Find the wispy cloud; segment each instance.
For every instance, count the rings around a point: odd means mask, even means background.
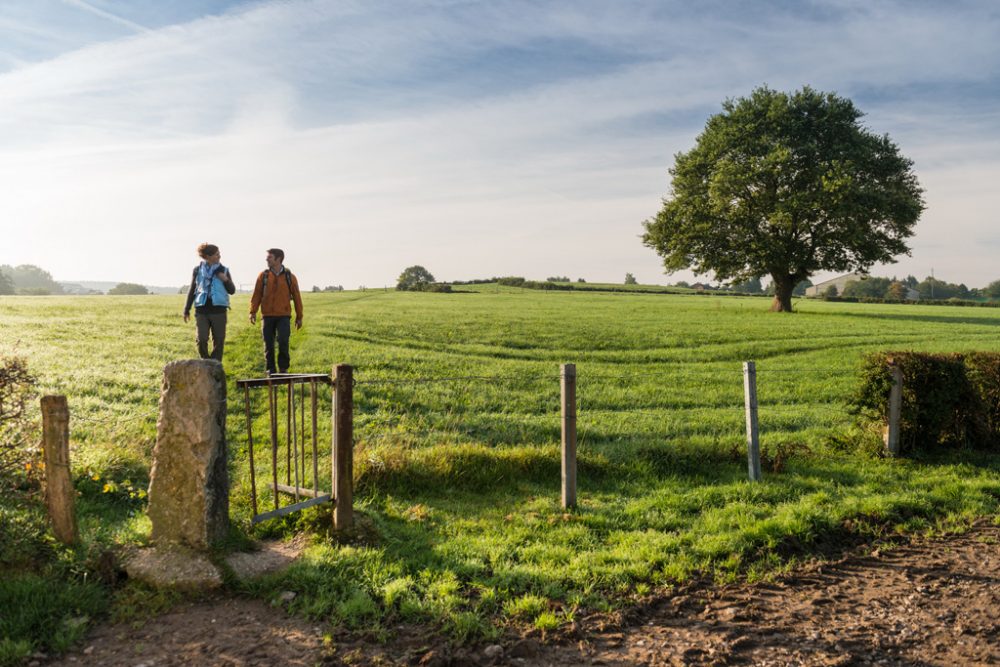
[[[998,209],[991,184],[1000,174],[997,75],[982,63],[1000,62],[999,18],[990,3],[933,4],[836,2],[789,6],[763,3],[556,2],[543,4],[523,2],[271,2],[144,30],[139,15],[124,17],[95,4],[66,0],[127,32],[0,74],[0,175],[10,186],[0,205],[0,221],[18,221],[0,261],[39,261],[65,277],[98,277],[79,251],[111,246],[152,282],[168,282],[191,261],[191,247],[206,237],[225,244],[228,261],[253,267],[279,231],[307,283],[381,284],[415,261],[450,279],[491,273],[567,274],[618,280],[627,270],[648,281],[660,279],[659,260],[638,242],[641,220],[656,212],[674,152],[689,149],[708,115],[727,97],[742,95],[761,83],[788,90],[806,84],[854,97],[877,132],[889,132],[916,161],[931,204],[906,266],[932,265],[944,276],[946,255],[957,277],[974,285],[992,279],[993,263],[977,250],[996,240],[985,208]],[[965,239],[948,238],[954,214],[962,215]],[[52,237],[66,240],[66,247],[31,253]]]

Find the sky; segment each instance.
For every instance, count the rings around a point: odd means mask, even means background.
[[[269,247],[280,247],[303,285],[392,286],[403,268],[419,263],[441,281],[506,275],[583,277],[590,282],[622,282],[627,271],[646,284],[695,279],[688,271],[665,276],[660,258],[641,243],[642,222],[655,215],[667,193],[674,154],[688,150],[725,99],[745,96],[762,84],[788,92],[806,85],[853,99],[870,131],[889,134],[913,164],[928,204],[906,256],[872,274],[939,278],[977,288],[1000,277],[1000,2],[987,1],[733,1],[285,0],[259,3],[218,0],[0,0],[0,264],[39,264],[60,280],[108,280],[179,286],[189,279],[200,241],[217,243],[238,284],[251,284]]]

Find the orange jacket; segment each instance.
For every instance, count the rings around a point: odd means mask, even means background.
[[[302,320],[303,314],[303,307],[297,278],[285,268],[280,274],[275,274],[267,269],[258,275],[250,305],[250,314],[254,315],[260,307],[262,315],[266,317],[291,315],[291,301],[295,302],[296,320]],[[264,286],[264,277],[268,273],[266,290]]]

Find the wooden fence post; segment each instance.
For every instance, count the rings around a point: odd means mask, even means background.
[[[77,543],[78,535],[75,514],[75,490],[72,483],[69,456],[69,412],[66,396],[42,396],[41,401],[41,410],[43,422],[43,445],[45,462],[46,500],[49,515],[56,538],[65,544],[71,545]]]
[[[333,438],[333,454],[332,469],[333,493],[335,498],[334,517],[334,529],[350,528],[353,524],[353,369],[351,365],[339,364],[334,367]]]
[[[576,371],[575,364],[562,364],[561,369],[562,436],[561,477],[562,475],[562,508],[576,508],[577,467],[576,394]]]
[[[890,360],[889,367],[892,379],[892,385],[890,390],[888,410],[888,422],[884,435],[884,441],[887,453],[892,457],[898,456],[900,448],[899,437],[901,409],[902,375],[900,368]]]
[[[761,467],[758,422],[758,407],[756,385],[756,370],[754,361],[747,361],[743,363],[745,399],[746,425],[746,432],[748,451],[748,468],[750,481],[758,481],[762,479]]]

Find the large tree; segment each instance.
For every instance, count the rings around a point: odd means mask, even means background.
[[[667,272],[690,268],[699,273],[714,273],[719,281],[744,281],[770,274],[776,292],[771,310],[790,311],[794,286],[818,271],[864,271],[876,263],[893,262],[895,256],[910,252],[905,242],[924,208],[922,191],[909,161],[887,135],[876,135],[860,124],[862,114],[850,100],[806,87],[789,95],[763,87],[754,90],[749,97],[724,101],[722,112],[709,118],[693,150],[675,155],[670,192],[656,218],[646,221],[643,242],[663,257]]]
[[[396,289],[406,291],[423,291],[435,280],[433,275],[422,266],[416,265],[405,268],[397,280],[397,284]]]

